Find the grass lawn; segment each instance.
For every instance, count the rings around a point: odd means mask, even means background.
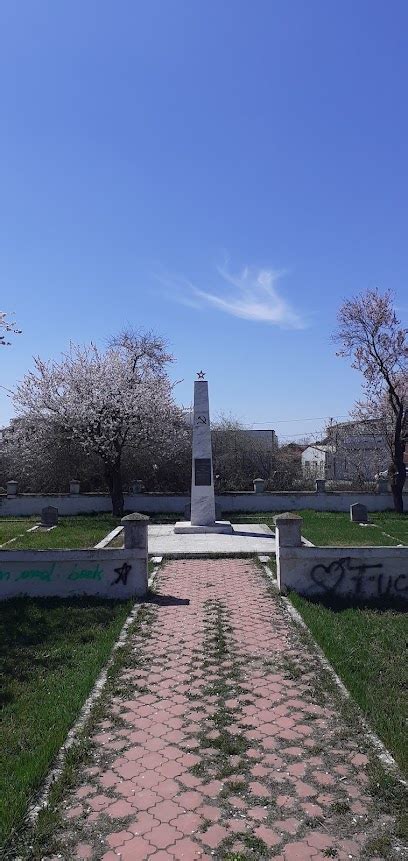
[[[391,752],[403,770],[408,772],[408,749],[406,732],[408,716],[408,665],[406,651],[408,636],[408,614],[394,609],[377,609],[370,607],[325,606],[308,600],[292,592],[290,598],[329,660],[366,716],[368,721]]]
[[[1,847],[23,818],[29,801],[43,780],[55,756],[77,716],[99,672],[107,660],[132,603],[107,601],[88,597],[75,599],[41,599],[19,598],[0,603],[0,857]]]
[[[303,519],[303,525],[302,534],[314,544],[318,545],[341,546],[363,546],[367,545],[384,546],[394,546],[400,543],[408,543],[408,515],[398,515],[393,512],[374,513],[369,515],[369,522],[375,525],[361,526],[356,523],[352,523],[348,513],[319,512],[306,510],[299,512]]]
[[[110,531],[120,523],[120,519],[108,514],[96,514],[79,516],[61,517],[56,528],[48,532],[41,530],[31,532],[23,531],[30,528],[39,519],[23,520],[18,524],[12,523],[2,523],[0,518],[0,536],[11,526],[15,531],[8,536],[11,538],[17,535],[17,540],[3,549],[13,550],[18,549],[69,549],[93,547],[97,543]]]
[[[36,521],[34,519],[24,518],[17,520],[16,519],[0,518],[0,545],[21,534],[34,525]],[[10,545],[11,550],[12,545]]]
[[[401,543],[408,545],[408,514],[399,515],[391,512],[369,514],[370,523],[375,524],[366,527],[350,522],[348,513],[319,512],[308,510],[298,511],[303,520],[302,534],[314,544],[334,546],[362,546],[366,545],[387,546],[394,546]],[[60,518],[58,526],[50,532],[38,531],[28,534],[27,530],[37,521],[33,518],[23,519],[16,523],[0,518],[0,544],[14,537],[18,536],[16,541],[3,549],[36,549],[79,548],[92,547],[110,531],[119,524],[120,520],[109,514],[96,514]],[[250,512],[229,515],[233,522],[240,523],[262,522],[274,529],[274,512]],[[150,516],[150,523],[175,523],[179,516],[172,514],[159,514]],[[123,533],[121,533],[111,546],[122,546]]]
[[[321,546],[364,546],[368,545],[379,546],[395,546],[401,543],[408,544],[408,513],[400,515],[393,512],[386,512],[369,514],[369,520],[375,526],[362,526],[351,522],[348,513],[323,512],[308,510],[302,510],[297,513],[303,518],[302,535],[316,545]],[[271,512],[265,513],[261,512],[255,513],[251,512],[247,514],[231,514],[230,518],[233,522],[240,523],[262,522],[267,524],[271,529],[275,529],[274,518],[275,514]]]

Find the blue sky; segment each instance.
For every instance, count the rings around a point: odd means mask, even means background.
[[[360,376],[335,356],[330,337],[340,301],[374,285],[394,290],[401,318],[407,320],[407,185],[407,3],[372,0],[149,0],[110,2],[103,0],[3,0],[0,9],[0,308],[13,312],[23,332],[1,355],[2,384],[10,388],[32,364],[32,355],[57,356],[71,340],[102,342],[126,324],[156,330],[168,338],[177,360],[172,369],[180,402],[189,403],[195,371],[204,367],[210,381],[212,412],[229,412],[249,424],[274,426],[281,438],[319,430],[324,416],[346,416],[360,390]],[[0,425],[11,416],[11,406],[4,392],[0,399]]]

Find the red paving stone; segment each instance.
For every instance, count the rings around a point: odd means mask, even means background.
[[[88,857],[95,861],[170,861],[235,857],[284,861],[317,861],[331,856],[343,861],[353,858],[375,858],[363,849],[368,838],[381,832],[381,810],[367,792],[367,746],[359,728],[345,726],[330,692],[316,700],[314,683],[321,670],[314,653],[309,653],[280,599],[271,593],[269,585],[253,561],[225,560],[183,560],[167,563],[159,575],[157,591],[160,597],[145,605],[144,618],[132,637],[132,654],[117,683],[123,683],[126,694],[113,696],[93,738],[93,755],[64,804],[65,829],[57,857],[66,861]],[[382,816],[385,835],[390,833],[393,818]],[[396,857],[405,857],[398,846]]]

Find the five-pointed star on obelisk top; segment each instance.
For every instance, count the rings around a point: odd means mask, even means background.
[[[199,379],[203,380],[205,376],[205,372],[201,370],[202,371],[197,372],[197,375]]]

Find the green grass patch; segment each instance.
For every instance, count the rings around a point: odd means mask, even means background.
[[[349,513],[306,511],[299,512],[303,519],[302,535],[316,545],[325,546],[393,546],[403,542],[401,535],[405,533],[405,542],[408,538],[408,516],[387,512],[369,515],[370,524],[364,527],[350,521]]]
[[[310,510],[301,510],[296,513],[303,518],[302,535],[317,546],[395,546],[399,544],[408,544],[408,513],[401,515],[391,511],[369,514],[370,525],[364,526],[351,522],[348,512],[325,512]],[[277,513],[271,512],[253,512],[249,513],[232,514],[231,518],[234,523],[264,523],[274,530],[275,526],[274,518]]]
[[[369,514],[370,525],[362,526],[351,522],[348,513],[326,512],[302,510],[297,513],[303,518],[302,534],[315,545],[322,546],[394,546],[398,544],[408,544],[408,514],[399,515],[392,511]],[[26,533],[10,546],[14,549],[47,549],[92,547],[110,531],[120,523],[119,519],[107,514],[96,514],[60,518],[58,526],[50,532],[37,531],[27,535],[26,530],[35,523],[38,518],[21,519],[17,522],[0,518],[0,544],[23,533]],[[249,513],[234,513],[229,516],[236,523],[266,523],[273,531],[275,512],[251,512]],[[154,514],[150,516],[150,523],[172,524],[176,522],[179,516],[172,514]],[[123,543],[123,532],[112,542],[111,547],[121,547]]]
[[[57,526],[50,531],[40,530],[33,532],[26,532],[22,535],[23,530],[20,525],[17,533],[19,537],[7,549],[23,549],[27,550],[48,549],[76,549],[93,547],[97,543],[110,531],[120,523],[120,519],[108,514],[97,514],[91,516],[87,515],[64,517],[60,518]],[[24,524],[26,529],[33,525],[35,521],[31,521]]]
[[[108,546],[110,550],[111,549],[115,548],[122,549],[124,546],[124,531],[123,529],[114,537],[116,538],[112,539]]]
[[[15,519],[6,519],[0,518],[0,545],[14,538],[27,531],[31,526],[35,525],[36,520],[27,518]],[[15,542],[8,548],[11,549],[15,546]]]
[[[369,519],[381,530],[388,533],[393,536],[397,543],[408,545],[408,513],[398,514],[395,512],[380,512],[369,515]]]
[[[0,848],[22,821],[29,801],[40,785],[101,670],[108,658],[133,602],[115,602],[87,597],[64,599],[40,599],[18,598],[0,603]]]
[[[351,607],[341,603],[330,606],[308,600],[295,593],[291,593],[290,599],[303,618],[316,640],[362,710],[368,721],[389,749],[403,770],[408,772],[408,749],[406,741],[406,729],[408,717],[407,699],[408,681],[408,663],[406,657],[406,648],[408,636],[408,615],[398,608],[383,609],[372,606]]]

